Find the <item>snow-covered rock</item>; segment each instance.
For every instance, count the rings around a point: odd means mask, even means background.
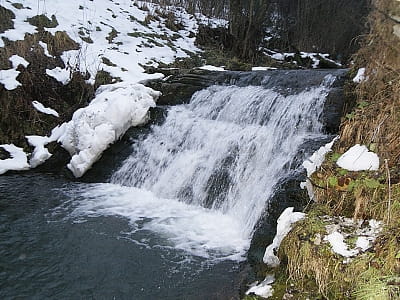
[[[155,91],[140,84],[136,84],[119,83],[117,84],[103,86],[98,89],[95,99],[91,102],[89,106],[80,109],[75,112],[70,122],[66,123],[64,132],[59,139],[63,147],[71,154],[72,158],[68,166],[76,177],[81,177],[92,165],[96,161],[107,147],[121,137],[130,127],[142,124],[147,120],[147,113],[150,107],[155,107],[155,100],[159,97],[160,93]]]
[[[23,149],[15,146],[16,145],[10,144],[2,144],[4,145],[0,145],[0,147],[7,151],[10,154],[11,158],[3,160],[0,160],[0,174],[4,174],[6,172],[10,170],[14,170],[18,171],[25,170],[29,169],[29,165],[27,160],[27,156]]]
[[[342,168],[351,171],[375,170],[379,170],[379,159],[378,155],[373,152],[370,152],[366,146],[362,145],[356,144],[343,154],[337,161],[337,165]]]
[[[274,251],[279,248],[280,245],[285,236],[289,233],[292,228],[292,225],[296,222],[304,218],[306,214],[299,212],[293,212],[294,207],[287,207],[280,216],[277,221],[277,232],[274,238],[272,243],[266,248],[265,253],[263,258],[263,262],[269,266],[273,267],[277,267],[280,263],[279,258],[275,255]]]

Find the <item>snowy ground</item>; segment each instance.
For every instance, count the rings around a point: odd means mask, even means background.
[[[7,1],[1,1],[1,5],[15,13],[14,28],[0,34],[0,47],[4,46],[4,38],[12,41],[23,40],[26,33],[35,33],[39,30],[29,23],[28,19],[37,15],[46,15],[50,20],[54,14],[58,24],[55,28],[44,28],[53,35],[58,31],[64,31],[81,46],[79,50],[65,51],[61,56],[66,68],[46,69],[47,74],[64,84],[68,84],[72,72],[77,70],[91,74],[88,83],[93,83],[97,72],[102,69],[122,81],[114,87],[109,87],[99,90],[87,109],[75,113],[70,123],[59,126],[50,137],[41,137],[29,136],[29,143],[36,148],[31,156],[31,167],[37,166],[51,155],[44,146],[49,142],[57,140],[70,152],[73,158],[68,166],[76,176],[81,176],[100,156],[102,151],[122,135],[129,126],[144,123],[147,110],[154,105],[159,94],[138,84],[145,80],[163,77],[161,74],[145,74],[143,66],[156,66],[160,63],[172,63],[176,58],[188,57],[190,53],[200,51],[194,44],[199,22],[223,26],[222,20],[209,20],[198,13],[195,18],[183,9],[170,7],[162,8],[156,5],[137,1],[128,1],[98,0],[94,1],[78,0],[67,1],[57,0],[47,1],[25,0],[22,7]],[[25,58],[14,56],[9,58],[13,66],[10,70],[0,70],[0,82],[10,91],[21,85],[16,78],[20,74],[16,69],[21,63],[25,68],[27,64]],[[59,112],[54,111],[51,107],[44,107],[38,99],[31,104],[40,112],[57,116]],[[167,25],[168,13],[173,13],[175,17],[176,30]],[[127,112],[112,120],[106,116],[118,112]],[[39,41],[47,56],[51,56],[46,43]],[[8,169],[20,169],[19,165],[14,166],[7,161]],[[8,145],[3,145],[4,150],[11,149]],[[81,152],[89,148],[91,153]],[[76,128],[73,133],[71,128]]]

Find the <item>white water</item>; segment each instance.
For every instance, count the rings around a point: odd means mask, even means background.
[[[296,95],[284,96],[272,90],[259,87],[214,86],[196,93],[189,104],[170,107],[164,125],[154,126],[151,133],[133,146],[132,154],[112,177],[112,184],[92,185],[79,192],[83,197],[74,215],[118,215],[129,219],[135,230],[151,230],[164,238],[165,242],[162,246],[172,246],[198,256],[229,259],[241,259],[248,248],[255,225],[268,206],[276,184],[291,172],[290,167],[305,141],[322,137],[322,124],[318,121],[333,76],[328,76],[321,86],[308,89]]]

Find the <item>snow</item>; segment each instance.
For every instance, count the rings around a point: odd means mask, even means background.
[[[336,231],[326,236],[325,239],[326,240],[330,243],[332,247],[332,251],[344,257],[350,257],[354,256],[358,254],[358,250],[355,249],[349,250],[347,245],[344,241],[344,236],[340,233]]]
[[[358,83],[360,83],[366,80],[367,79],[365,75],[365,74],[366,69],[365,68],[361,68],[359,69],[358,70],[356,76],[353,78],[353,82]]]
[[[273,67],[252,67],[252,71],[262,71],[273,70],[277,70],[277,68]]]
[[[43,146],[48,143],[49,138],[48,137],[38,136],[26,136],[27,139],[29,144],[35,147],[35,148],[31,156],[31,158],[29,162],[31,168],[34,168],[41,164],[53,155]]]
[[[382,222],[373,219],[369,220],[356,220],[339,216],[338,217],[322,216],[323,221],[329,223],[329,224],[325,226],[327,234],[324,238],[324,241],[330,243],[333,252],[349,259],[344,262],[349,262],[350,258],[366,251],[371,248],[376,238],[382,229]],[[345,240],[356,239],[356,246],[351,250]]]
[[[20,65],[21,65],[26,68],[29,64],[24,58],[17,55],[14,55],[9,58],[9,62],[10,60],[12,64],[14,69],[15,69]]]
[[[302,166],[306,169],[307,173],[308,178],[309,177],[316,171],[318,167],[320,167],[324,160],[326,154],[332,151],[333,144],[337,141],[339,137],[337,135],[332,141],[321,147],[316,151],[312,154],[313,155],[303,162]]]
[[[45,43],[41,41],[39,41],[38,44],[43,48],[44,52],[44,53],[47,57],[51,57],[51,58],[54,56],[50,55],[50,54],[48,50],[48,45]]]
[[[160,62],[167,64],[181,58],[188,57],[191,53],[201,51],[194,44],[195,38],[192,34],[197,32],[200,24],[205,22],[214,26],[226,26],[226,21],[211,19],[196,13],[196,19],[182,8],[172,6],[161,9],[154,3],[146,3],[148,11],[139,9],[141,1],[121,1],[115,2],[108,0],[84,1],[72,1],[54,0],[47,2],[32,0],[25,0],[23,9],[16,9],[10,1],[1,4],[15,13],[14,28],[0,34],[0,46],[4,45],[2,38],[6,38],[12,41],[23,40],[26,34],[34,34],[38,32],[37,28],[29,24],[27,19],[42,13],[50,18],[54,14],[59,25],[54,28],[44,28],[52,35],[62,30],[80,46],[79,50],[64,51],[60,56],[66,68],[47,69],[45,73],[66,85],[69,81],[72,69],[89,75],[87,82],[93,84],[97,73],[101,70],[109,72],[112,77],[119,78],[121,82],[101,90],[89,106],[76,112],[71,121],[56,128],[59,132],[60,142],[73,155],[69,167],[78,178],[96,161],[106,147],[120,137],[128,127],[141,124],[145,121],[148,108],[154,105],[154,99],[158,98],[158,93],[148,90],[138,83],[151,79],[162,78],[162,74],[148,74],[144,72],[144,65],[157,67]],[[20,64],[26,67],[27,63],[23,58],[15,56],[11,59],[14,69],[0,71],[0,81],[9,91],[21,85],[16,79],[19,73],[15,69]],[[37,137],[29,136],[28,140],[36,147],[31,156],[31,166],[39,165],[51,155],[45,147],[50,141],[48,137]],[[173,31],[166,27],[167,19],[162,16],[145,24],[146,17],[150,14],[156,14],[157,10],[174,13],[178,22],[184,25],[183,30]],[[42,112],[56,114],[51,108],[40,107],[39,102],[35,102],[37,109]],[[44,41],[37,41],[44,50],[44,55],[51,57],[48,46]],[[111,40],[110,35],[114,29],[117,34]],[[116,117],[117,111],[121,115]],[[92,42],[87,42],[89,37]]]
[[[280,216],[277,221],[277,232],[274,238],[272,243],[266,248],[263,260],[264,263],[271,267],[277,267],[280,262],[278,257],[273,252],[278,249],[281,243],[284,238],[290,231],[294,223],[304,218],[306,214],[299,212],[293,212],[294,207],[287,207]]]
[[[372,152],[368,151],[367,147],[363,145],[356,144],[343,154],[337,161],[337,165],[342,168],[351,171],[375,170],[379,170],[379,159],[378,155]]]
[[[267,275],[265,279],[260,283],[256,282],[253,286],[250,287],[248,291],[246,291],[245,295],[254,294],[264,298],[268,298],[273,296],[273,291],[274,291],[271,285],[273,282],[274,284],[275,279],[273,275]]]
[[[64,123],[63,125],[55,127],[52,131],[51,137],[43,136],[26,136],[27,140],[30,145],[34,146],[34,150],[32,154],[29,162],[31,168],[34,168],[45,162],[49,158],[53,155],[45,147],[48,143],[57,141],[65,131],[66,124]]]
[[[98,159],[103,151],[112,143],[119,139],[125,132],[128,128],[142,124],[147,120],[147,115],[149,108],[155,106],[155,100],[159,97],[160,93],[155,91],[140,84],[119,83],[110,85],[103,86],[98,89],[95,99],[87,107],[77,110],[74,114],[71,121],[65,125],[65,131],[58,140],[67,151],[71,154],[72,158],[68,166],[76,177],[81,177]]]
[[[71,78],[71,73],[69,69],[63,69],[59,67],[56,67],[56,68],[49,70],[51,69],[46,69],[46,74],[52,77],[63,84],[64,85],[68,84]]]
[[[9,69],[7,70],[0,70],[0,83],[4,85],[5,89],[9,90],[13,90],[17,88],[17,87],[21,85],[21,83],[16,80],[17,76],[21,73],[20,72],[15,70],[16,69]]]
[[[307,158],[302,164],[302,165],[306,170],[307,174],[307,178],[305,182],[301,182],[300,184],[300,188],[302,189],[306,188],[310,199],[314,199],[314,193],[313,186],[311,182],[308,178],[321,166],[325,158],[326,153],[328,153],[332,151],[333,144],[334,144],[339,137],[340,136],[337,136],[329,143],[321,147],[316,151],[313,153],[311,157]]]
[[[0,147],[7,151],[11,156],[11,158],[3,160],[0,160],[0,174],[4,174],[6,172],[10,170],[17,170],[15,171],[25,170],[29,169],[29,165],[27,161],[27,156],[23,149],[15,146],[16,145],[10,144],[2,144],[4,145],[0,145]]]
[[[45,106],[41,103],[37,101],[33,101],[32,104],[36,110],[43,113],[55,116],[55,117],[59,117],[59,115],[57,111],[51,108],[43,107]]]
[[[200,68],[200,69],[212,71],[225,71],[224,67],[218,67],[210,65],[205,65],[201,67]]]
[[[341,64],[329,58],[330,55],[325,53],[305,52],[300,52],[297,54],[299,54],[301,58],[306,59],[306,58],[311,59],[312,63],[311,67],[314,68],[318,68],[321,60],[322,59],[336,65],[340,68]],[[280,53],[267,49],[266,48],[265,53],[265,54],[276,60],[283,61],[287,60],[288,61],[293,58],[295,57],[296,53],[293,52],[289,53]],[[297,61],[293,61],[294,64]]]

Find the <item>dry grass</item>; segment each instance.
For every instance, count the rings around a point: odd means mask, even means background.
[[[355,89],[358,105],[364,104],[362,108],[356,109],[354,118],[343,122],[340,133],[341,138],[338,151],[343,152],[356,143],[368,145],[374,144],[376,150],[382,160],[388,159],[389,167],[397,169],[400,164],[400,149],[398,145],[400,141],[400,38],[393,33],[393,27],[397,24],[390,15],[396,15],[400,17],[400,10],[398,2],[390,0],[377,0],[373,2],[376,7],[370,18],[371,30],[365,41],[365,45],[355,56],[356,67],[366,67],[368,80],[358,85]]]
[[[376,0],[373,5],[377,7],[370,16],[371,32],[366,38],[364,46],[355,57],[354,75],[358,67],[366,67],[368,80],[357,85],[350,82],[355,108],[343,119],[340,132],[340,140],[321,168],[311,178],[315,184],[316,202],[311,207],[308,213],[308,218],[298,223],[282,244],[279,253],[282,260],[287,263],[286,272],[288,282],[293,284],[301,295],[311,289],[315,288],[323,299],[387,299],[391,300],[400,299],[400,111],[400,37],[393,34],[394,26],[399,25],[393,20],[393,16],[400,17],[400,2],[391,0]],[[381,234],[375,242],[373,249],[355,258],[348,264],[343,264],[343,258],[333,254],[324,244],[315,244],[314,237],[323,230],[318,217],[323,214],[348,216],[357,219],[381,219],[385,225]],[[366,145],[379,155],[381,168],[376,172],[349,172],[338,167],[335,162],[338,156],[357,143]],[[320,207],[325,208],[322,213]]]

